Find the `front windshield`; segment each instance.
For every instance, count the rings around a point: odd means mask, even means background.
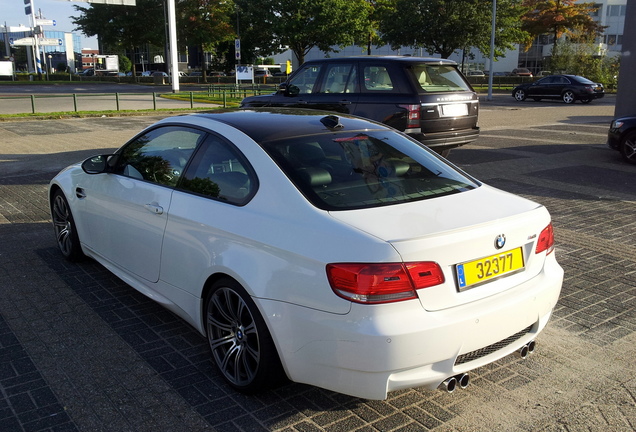
[[[472,91],[470,86],[456,68],[450,65],[428,64],[423,63],[415,65],[409,69],[413,76],[421,91],[426,92],[445,92]]]
[[[382,206],[427,199],[457,193],[478,187],[478,183],[465,175],[407,137],[391,131],[366,131],[362,132],[338,132],[260,143],[296,186],[316,207],[327,210],[344,210]]]

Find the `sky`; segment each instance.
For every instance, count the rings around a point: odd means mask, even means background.
[[[62,0],[32,0],[36,11],[41,10],[43,18],[56,21],[56,26],[44,26],[45,30],[68,32],[72,32],[75,27],[70,17],[73,15],[78,16],[80,13],[74,10],[73,5],[87,7],[89,4],[85,2]],[[30,17],[25,14],[23,0],[0,0],[0,25],[17,26],[22,25],[31,27]],[[81,48],[88,48],[97,49],[97,39],[94,37],[88,38],[78,31],[74,32],[81,36],[82,42]]]

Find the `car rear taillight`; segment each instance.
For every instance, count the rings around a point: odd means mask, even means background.
[[[411,263],[346,263],[328,264],[326,268],[329,283],[336,294],[341,297],[354,302],[366,304],[374,304],[395,302],[417,298],[416,290],[444,283],[444,276],[439,265],[433,262],[413,262]]]
[[[406,129],[413,128],[420,128],[420,105],[400,105],[400,107],[407,110],[407,122]]]
[[[554,251],[554,233],[552,223],[550,223],[541,233],[537,242],[535,253],[540,253],[547,250],[546,254],[549,254]]]

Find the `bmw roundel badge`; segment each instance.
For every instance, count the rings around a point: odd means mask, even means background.
[[[504,247],[506,240],[506,238],[504,234],[501,234],[497,236],[495,240],[495,245],[496,249],[500,249]]]

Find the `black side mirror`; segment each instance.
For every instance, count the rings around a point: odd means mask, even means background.
[[[285,89],[285,95],[290,96],[295,96],[299,94],[300,92],[300,88],[294,85],[287,85]]]
[[[88,174],[97,174],[107,172],[109,172],[113,165],[112,161],[115,155],[98,155],[89,158],[84,161],[81,166],[84,171]]]

